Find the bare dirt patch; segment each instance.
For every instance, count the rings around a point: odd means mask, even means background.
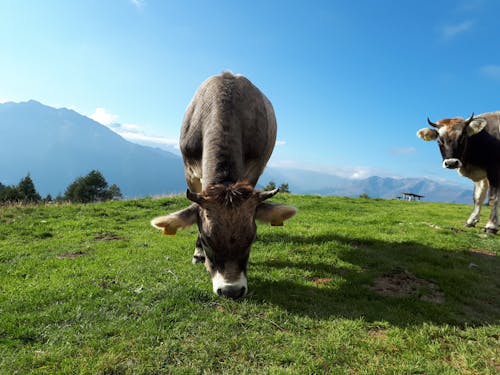
[[[325,284],[331,282],[332,280],[332,278],[325,278],[315,277],[310,280],[317,285]]]
[[[444,294],[436,283],[418,277],[405,270],[397,270],[376,279],[375,278],[374,285],[369,289],[371,289],[380,295],[388,297],[405,298],[412,297],[417,298],[423,301],[440,304],[444,303],[445,299]]]
[[[124,240],[124,237],[123,237],[111,232],[101,232],[94,237],[94,240],[99,241],[109,241]]]
[[[88,254],[82,251],[76,251],[78,252],[74,252],[57,255],[56,258],[61,259],[72,259],[83,256],[87,255]]]
[[[452,231],[456,233],[463,233],[467,232],[463,229],[454,227],[443,227],[430,223],[425,222],[424,224],[434,229],[443,230],[448,230]]]

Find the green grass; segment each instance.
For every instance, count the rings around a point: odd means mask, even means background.
[[[298,206],[299,214],[282,227],[259,225],[248,268],[249,296],[238,302],[214,296],[209,276],[202,266],[190,264],[197,229],[180,230],[176,236],[165,237],[149,225],[149,219],[187,206],[188,201],[180,197],[79,205],[0,208],[0,374],[76,374],[249,373],[284,374],[336,373],[371,374],[495,374],[500,370],[500,237],[482,235],[482,228],[461,228],[471,210],[471,206],[379,200],[310,196],[279,195],[272,200]],[[382,296],[372,288],[378,278],[404,273],[429,282],[407,297]],[[435,287],[445,300],[431,302]],[[485,207],[483,225],[489,212]]]

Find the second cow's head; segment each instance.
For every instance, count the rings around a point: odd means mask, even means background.
[[[439,120],[435,123],[428,119],[428,124],[433,128],[426,128],[420,129],[417,133],[418,137],[426,141],[437,140],[443,160],[443,168],[456,169],[463,166],[469,137],[477,134],[483,130],[487,123],[486,119],[479,117],[475,118],[473,113],[469,118],[465,119],[459,118],[455,118]]]
[[[267,199],[278,193],[278,189],[263,192],[253,189],[251,185],[241,183],[237,183],[227,187],[223,185],[213,185],[200,194],[187,191],[187,198],[196,204],[186,209],[161,217],[152,220],[152,225],[163,230],[164,234],[175,234],[176,230],[191,226],[196,223],[198,227],[199,237],[205,256],[205,265],[212,278],[213,288],[215,293],[237,298],[245,295],[248,289],[246,273],[250,250],[252,244],[256,237],[256,220],[268,223],[275,226],[281,226],[283,222],[295,215],[296,209],[291,206],[262,203]]]

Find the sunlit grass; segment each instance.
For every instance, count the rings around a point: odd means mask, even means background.
[[[212,293],[210,279],[203,267],[190,264],[197,229],[180,230],[176,236],[165,237],[148,225],[150,218],[185,207],[189,202],[181,197],[104,203],[91,205],[34,206],[0,207],[0,373],[110,373],[151,374],[180,372],[237,373],[495,373],[500,368],[500,285],[499,238],[482,233],[480,228],[461,228],[472,207],[467,206],[395,201],[311,196],[279,195],[272,200],[298,206],[299,214],[282,227],[259,226],[248,269],[249,295],[242,301],[223,300]],[[438,287],[444,301],[432,301],[432,288],[422,287],[408,297],[381,296],[372,287],[379,277],[405,272]]]

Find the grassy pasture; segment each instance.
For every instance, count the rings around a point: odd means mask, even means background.
[[[248,274],[250,294],[239,302],[214,296],[209,278],[202,266],[190,264],[197,229],[180,230],[176,236],[165,237],[149,225],[150,218],[176,210],[188,204],[182,196],[74,206],[0,207],[0,374],[74,374],[250,373],[457,374],[492,374],[500,372],[500,237],[482,234],[482,228],[462,228],[472,206],[331,197],[278,195],[272,201],[296,205],[300,213],[282,227],[258,226],[258,237],[252,249]],[[481,224],[485,223],[489,209],[485,208]]]

